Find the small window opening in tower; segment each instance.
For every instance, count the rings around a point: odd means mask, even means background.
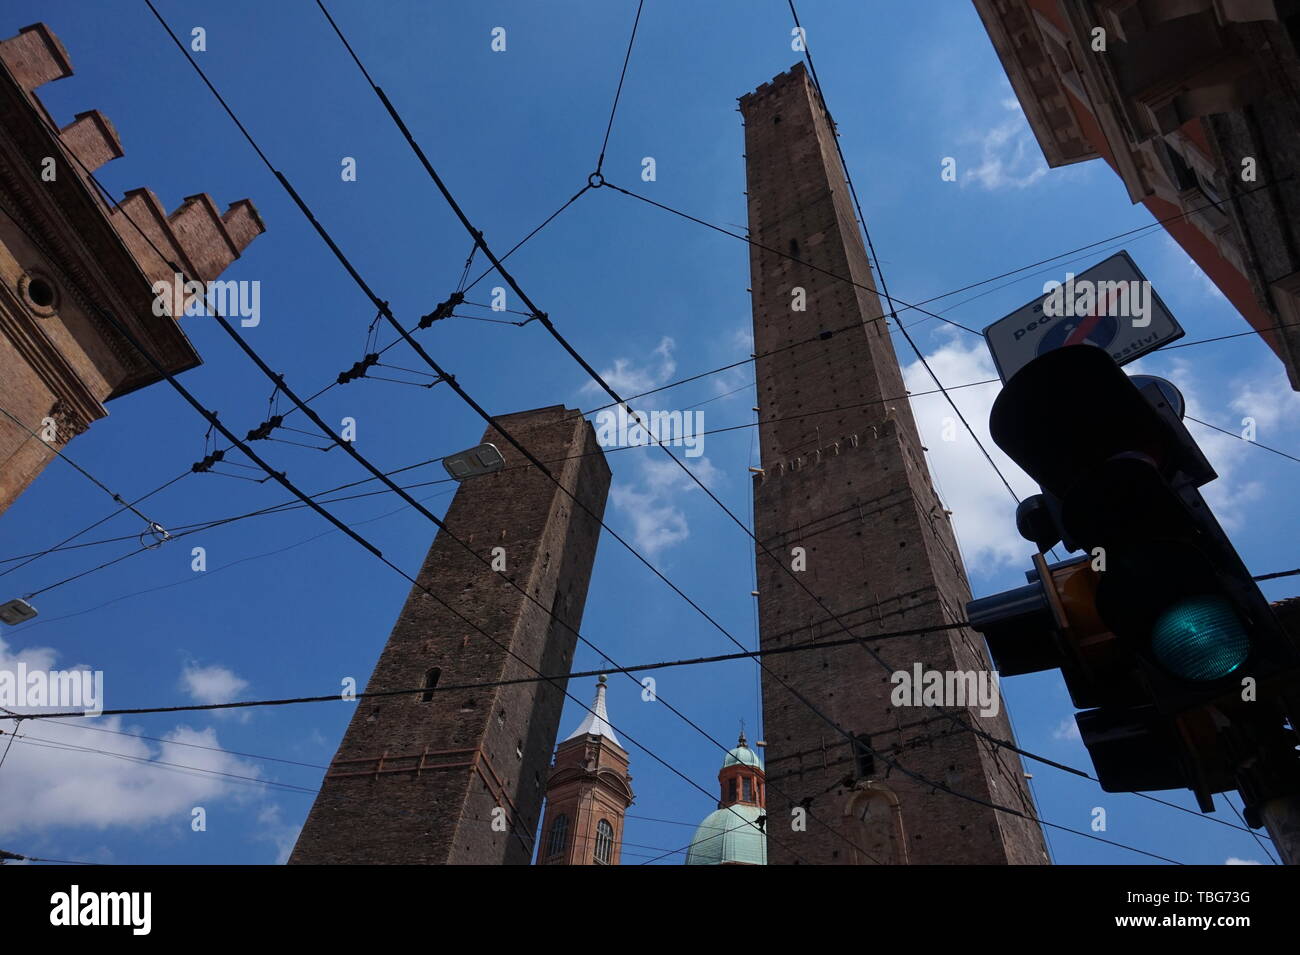
[[[860,779],[867,779],[874,775],[874,756],[869,746],[870,736],[866,734],[857,734],[854,738],[854,753],[856,777]]]
[[[441,669],[438,667],[433,667],[426,671],[424,681],[424,688],[421,697],[421,702],[426,703],[431,702],[438,682],[441,674]]]

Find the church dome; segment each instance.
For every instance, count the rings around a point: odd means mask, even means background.
[[[728,752],[724,759],[723,768],[738,765],[754,767],[762,769],[763,765],[759,756],[752,750],[742,743]]]
[[[686,865],[767,865],[765,826],[765,775],[761,758],[749,747],[742,731],[735,747],[726,753],[719,777],[721,796],[717,810],[706,817],[696,830],[686,855]]]
[[[757,820],[765,814],[765,810],[757,806],[742,804],[734,805],[714,811],[698,826],[687,853],[686,865],[713,865],[734,864],[767,865],[766,834],[757,824]]]

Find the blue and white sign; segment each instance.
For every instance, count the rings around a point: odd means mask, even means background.
[[[984,329],[984,335],[999,374],[1004,383],[1021,368],[1041,354],[1072,344],[1091,344],[1107,350],[1121,366],[1185,334],[1126,251],[1122,251],[1077,275],[1068,272],[1064,281],[1047,282],[1042,295]]]

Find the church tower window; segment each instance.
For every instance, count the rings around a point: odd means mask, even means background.
[[[595,860],[597,864],[609,865],[611,861],[613,842],[613,828],[607,820],[601,819],[597,825],[595,851]]]

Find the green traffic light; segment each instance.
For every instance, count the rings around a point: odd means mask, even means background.
[[[1151,649],[1157,660],[1175,675],[1191,681],[1208,682],[1226,677],[1244,664],[1250,652],[1250,640],[1241,620],[1229,601],[1219,596],[1198,596],[1181,601],[1163,612],[1156,621],[1152,632]]]

